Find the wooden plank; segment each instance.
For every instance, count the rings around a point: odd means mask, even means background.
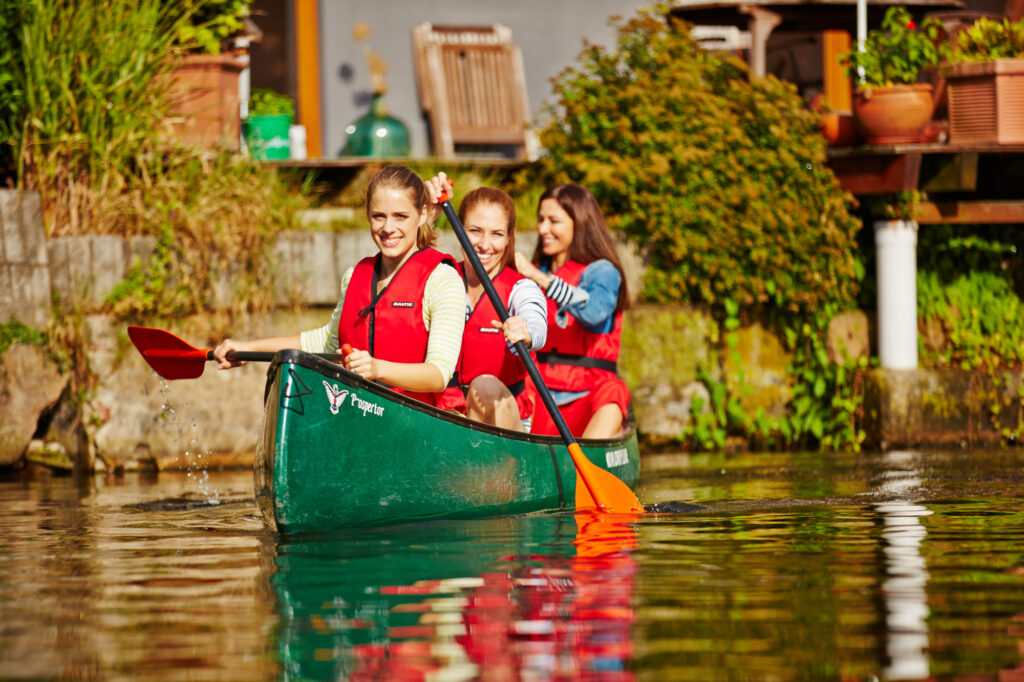
[[[1024,224],[1024,201],[965,201],[933,202],[928,201],[920,203],[915,214],[916,221],[921,224]]]
[[[865,195],[889,193],[918,189],[922,156],[919,152],[904,155],[852,156],[830,159],[829,164],[843,188],[856,195]]]
[[[850,35],[847,31],[827,30],[822,33],[823,61],[823,73],[825,100],[834,112],[852,112],[852,95],[850,79],[845,68],[840,65],[840,55],[850,50],[851,42]]]
[[[306,129],[307,157],[322,157],[322,138],[319,35],[318,4],[317,0],[294,0],[293,5],[295,25],[296,74],[297,78],[297,119]]]

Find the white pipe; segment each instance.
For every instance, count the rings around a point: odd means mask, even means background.
[[[862,53],[865,49],[865,42],[867,35],[867,0],[857,0],[856,9],[857,37],[857,50]],[[862,67],[858,67],[858,80],[863,81],[864,77],[864,72]]]
[[[887,369],[916,369],[918,365],[916,293],[916,247],[918,227],[916,221],[875,221],[874,226],[877,267],[878,351],[880,367]]]

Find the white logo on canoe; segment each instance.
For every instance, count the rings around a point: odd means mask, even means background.
[[[610,468],[622,466],[628,463],[629,459],[628,450],[625,448],[614,450],[606,451],[606,466]]]
[[[324,380],[323,382],[330,404],[330,410],[332,414],[337,415],[347,396],[350,396],[349,404],[357,409],[361,410],[364,417],[368,414],[376,416],[382,416],[384,411],[384,406],[368,401],[360,399],[357,394],[346,389],[339,389],[338,385],[333,385]]]
[[[340,406],[349,392],[347,389],[343,390],[339,390],[338,386],[329,384],[326,380],[323,381],[330,403],[330,412],[335,415],[339,413]]]

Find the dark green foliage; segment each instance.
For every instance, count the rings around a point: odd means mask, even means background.
[[[857,267],[853,247],[858,223],[847,211],[847,200],[825,162],[825,150],[816,115],[805,106],[793,87],[774,78],[751,78],[746,66],[736,58],[703,52],[688,35],[688,26],[648,13],[622,24],[616,50],[587,45],[579,68],[566,71],[555,82],[556,103],[549,110],[554,119],[540,135],[549,155],[540,163],[546,182],[572,180],[588,186],[604,207],[611,229],[623,231],[644,248],[650,264],[643,294],[650,300],[719,304],[729,297],[744,306],[767,306],[794,311],[812,311],[826,301],[850,301],[856,291]]]
[[[856,449],[863,438],[855,420],[861,400],[854,389],[854,360],[837,366],[827,357],[825,331],[831,316],[851,306],[864,270],[857,257],[856,235],[861,223],[848,212],[852,198],[842,191],[828,165],[817,115],[808,109],[792,86],[773,77],[755,78],[735,57],[705,52],[689,37],[689,25],[669,19],[664,6],[620,24],[615,49],[586,45],[577,68],[567,70],[554,81],[556,100],[547,110],[551,120],[540,136],[548,154],[539,164],[540,184],[573,181],[587,186],[597,197],[613,230],[621,231],[642,247],[648,263],[642,294],[647,301],[707,305],[726,330],[723,340],[733,344],[740,317],[770,319],[793,353],[793,399],[788,417],[777,419],[744,414],[736,397],[705,373],[712,404],[698,406],[691,428],[679,438],[694,448],[722,448],[726,435],[737,434],[763,447],[811,447]]]
[[[29,327],[18,320],[12,317],[7,323],[0,323],[0,354],[4,353],[13,343],[21,343],[38,346],[45,346],[48,340],[45,332]]]
[[[1024,57],[1024,18],[1011,23],[1007,17],[999,21],[988,18],[980,18],[969,27],[957,34],[951,61],[981,62],[999,59],[1012,59]]]
[[[252,0],[190,0],[184,3],[174,0],[166,4],[185,12],[188,20],[177,25],[175,37],[177,43],[186,49],[192,51],[213,54],[218,54],[226,47],[229,40],[243,30],[245,18],[250,15]]]
[[[285,115],[294,118],[295,112],[294,100],[290,97],[265,88],[259,88],[252,91],[249,104],[249,116],[268,116]]]
[[[946,42],[943,24],[935,17],[926,18],[918,27],[905,7],[893,6],[887,10],[880,29],[869,31],[862,50],[854,50],[842,55],[852,78],[863,86],[890,86],[894,84],[912,84],[917,83],[923,70],[935,66],[949,55],[951,46]]]

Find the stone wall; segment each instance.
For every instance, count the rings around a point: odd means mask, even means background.
[[[149,257],[156,243],[152,238],[121,239],[110,235],[45,239],[37,195],[0,190],[0,322],[15,318],[33,327],[46,328],[52,315],[80,314],[87,338],[87,362],[99,381],[83,403],[55,401],[67,383],[44,356],[21,349],[0,356],[0,423],[6,425],[0,439],[0,464],[16,463],[28,448],[40,414],[46,414],[49,427],[40,440],[89,467],[97,459],[111,466],[155,465],[161,467],[247,464],[251,459],[261,419],[265,364],[259,363],[220,373],[211,364],[199,380],[166,382],[153,373],[128,341],[125,325],[102,313],[103,301],[134,264]],[[743,371],[717,356],[713,321],[701,312],[682,306],[639,305],[628,311],[622,340],[621,373],[632,388],[641,434],[650,442],[673,442],[688,424],[694,399],[708,400],[708,391],[697,375],[702,367],[741,394],[745,408],[782,415],[791,390],[784,370],[789,360],[777,338],[757,324],[740,330],[738,347]],[[282,307],[270,313],[233,320],[231,334],[239,338],[282,335],[321,325],[329,318],[346,267],[375,249],[367,231],[343,232],[305,230],[281,233],[270,258],[275,297]],[[168,328],[197,347],[209,347],[221,340],[206,315],[191,319],[153,321],[150,325]],[[631,290],[636,293],[643,266],[628,243],[619,248]],[[892,409],[911,410],[915,406],[884,401],[885,388],[872,417],[881,425],[893,424]],[[456,237],[449,231],[442,235],[440,249],[459,254]],[[534,232],[518,235],[519,250],[531,252],[536,242]],[[875,440],[894,447],[899,441],[890,431]],[[218,299],[226,304],[231,282],[222,282]]]

